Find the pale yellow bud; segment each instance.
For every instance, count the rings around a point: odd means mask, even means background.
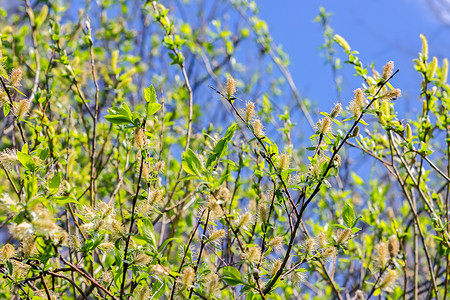
[[[425,62],[428,58],[428,43],[426,38],[425,35],[421,34],[420,33],[420,38],[422,42],[422,57]]]
[[[334,39],[345,51],[349,52],[351,50],[350,46],[346,40],[341,36],[337,34],[334,35]]]
[[[412,131],[410,126],[408,122],[406,125],[406,140],[409,142],[413,141],[412,140]]]
[[[333,120],[334,119],[339,115],[342,110],[342,104],[340,103],[336,103],[333,109],[330,114],[330,116]]]
[[[443,65],[441,69],[440,84],[443,85],[447,82],[448,70],[448,59],[446,58],[444,58],[443,63]]]

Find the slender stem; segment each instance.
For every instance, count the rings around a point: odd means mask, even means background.
[[[194,272],[196,275],[199,268],[201,260],[202,253],[205,246],[206,234],[208,224],[210,215],[210,210],[208,207],[208,210],[205,225],[204,223],[204,228],[203,233],[201,239],[201,244],[199,252],[196,266],[194,268]],[[190,290],[189,295],[189,299],[191,299],[193,291],[193,287],[191,287]]]
[[[140,165],[139,177],[138,179],[136,191],[135,195],[133,199],[132,206],[130,226],[128,232],[127,238],[126,238],[123,262],[123,271],[121,287],[120,294],[120,299],[123,299],[123,296],[125,288],[126,274],[129,266],[129,262],[127,260],[127,255],[133,227],[135,220],[136,216],[135,213],[137,201],[139,194],[141,185],[142,173],[144,161],[145,159],[144,154],[142,154]]]
[[[63,262],[89,281],[95,286],[99,289],[104,292],[113,299],[115,300],[119,300],[118,298],[114,296],[111,292],[100,284],[86,272],[84,272],[77,267],[76,265],[72,264],[69,262],[60,254],[60,257]]]
[[[333,164],[334,159],[339,151],[350,137],[354,129],[363,117],[365,111],[370,108],[373,103],[382,89],[399,71],[398,68],[388,79],[381,84],[377,92],[372,99],[365,109],[359,116],[355,121],[350,129],[344,138],[336,149],[331,156],[330,161],[321,179],[312,193],[308,198],[303,204],[301,208],[295,224],[285,256],[279,269],[275,275],[267,284],[264,290],[264,295],[271,291],[272,288],[282,274],[283,270],[286,265],[290,255],[295,239],[296,234],[302,218],[304,212],[309,204],[319,191],[321,186]]]
[[[181,261],[180,266],[178,270],[178,273],[180,273],[183,267],[186,257],[188,251],[191,243],[200,224],[203,216],[206,210],[203,210],[203,211],[198,221],[196,226],[190,236],[184,252],[183,257]],[[174,279],[174,285],[173,283],[170,299],[173,299],[176,285],[176,281],[178,277],[178,275],[176,275]]]

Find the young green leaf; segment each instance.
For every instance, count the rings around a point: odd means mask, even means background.
[[[346,224],[347,227],[352,228],[354,225],[356,219],[354,211],[352,207],[349,203],[346,203],[344,207],[342,216],[345,224]]]

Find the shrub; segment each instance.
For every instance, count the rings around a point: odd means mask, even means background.
[[[288,83],[291,79],[285,54],[275,49],[265,23],[257,17],[253,3],[233,2],[233,18],[224,21],[184,23],[161,3],[103,2],[94,10],[88,0],[75,23],[67,19],[75,8],[43,1],[33,7],[26,0],[19,15],[3,14],[0,59],[0,102],[3,108],[0,162],[2,169],[0,192],[1,227],[0,270],[2,276],[0,290],[1,298],[52,299],[130,299],[194,299],[286,299],[299,297],[325,299],[365,299],[379,295],[389,298],[447,297],[450,273],[449,238],[449,177],[450,139],[448,61],[429,57],[427,39],[421,35],[423,49],[413,64],[422,78],[422,109],[416,119],[406,120],[396,115],[396,103],[402,101],[400,89],[393,87],[392,78],[401,75],[392,62],[368,69],[341,35],[334,34],[327,24],[328,15],[322,9],[317,20],[324,26],[327,60],[336,72],[340,67],[334,57],[336,44],[363,83],[355,88],[353,100],[337,103],[319,118],[291,83],[294,100],[311,130],[298,131],[287,109],[277,117],[269,99],[280,95],[282,81],[261,76],[250,66],[239,65],[240,43],[246,43],[261,51],[261,65],[272,60]],[[354,171],[354,158],[359,152],[375,163],[370,175]],[[264,89],[273,84],[261,101],[250,101],[257,80],[265,80]],[[248,20],[248,26],[229,31],[241,18]],[[253,83],[248,77],[249,72],[255,75]],[[191,10],[196,8],[186,4],[183,8]]]

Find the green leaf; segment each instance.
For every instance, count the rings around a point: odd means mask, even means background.
[[[112,107],[107,111],[111,114],[105,116],[105,119],[114,124],[123,125],[132,124],[133,122],[133,115],[131,111],[128,106],[124,103],[123,103],[121,107]]]
[[[146,111],[147,117],[148,117],[155,114],[161,107],[161,104],[157,103],[147,103],[146,106]]]
[[[62,175],[60,171],[59,173],[55,174],[48,182],[48,187],[52,190],[57,190],[59,188],[61,181],[61,179]]]
[[[71,196],[60,196],[56,197],[51,198],[58,204],[75,203],[79,203],[75,197]]]
[[[21,152],[17,152],[17,155],[18,159],[22,165],[24,167],[28,170],[33,171],[35,170],[36,166],[32,158],[29,154]]]
[[[47,17],[48,13],[48,7],[49,6],[45,5],[41,8],[41,10],[39,14],[35,19],[35,24],[36,28],[39,28],[43,22]]]
[[[223,138],[217,142],[217,143],[212,154],[209,156],[206,164],[206,168],[208,169],[212,166],[223,156],[226,151],[228,146],[227,145],[232,138],[237,128],[237,124],[234,123],[229,126]]]
[[[352,207],[349,203],[346,203],[344,207],[342,216],[345,224],[346,224],[347,227],[352,228],[354,225],[356,218],[354,211]]]
[[[358,185],[365,185],[365,184],[362,178],[358,176],[355,172],[351,172],[351,176],[354,182]]]
[[[167,245],[167,244],[173,240],[175,240],[178,238],[170,238],[166,240],[165,240],[162,245],[158,248],[158,251],[159,253],[162,252]]]
[[[49,148],[46,148],[38,150],[37,155],[38,155],[40,159],[44,161],[48,157],[49,153]]]
[[[144,218],[138,222],[138,227],[140,235],[149,243],[152,250],[155,251],[157,250],[155,233],[154,230],[153,225],[150,219],[146,218]]]
[[[114,124],[122,125],[126,125],[132,123],[132,120],[129,118],[125,116],[121,115],[106,115],[105,118],[108,121]]]
[[[151,104],[155,103],[157,100],[156,92],[153,86],[154,85],[150,85],[149,87],[144,90],[145,98],[146,102],[150,103]]]
[[[182,160],[182,166],[186,173],[197,176],[202,177],[200,171],[204,170],[203,169],[203,168],[200,161],[197,156],[191,149],[186,149],[188,150],[183,153]]]
[[[226,283],[232,286],[235,286],[241,284],[246,284],[242,279],[241,274],[238,270],[233,267],[229,266],[227,266],[223,268],[223,274],[224,274],[222,278]]]
[[[5,117],[8,116],[8,115],[10,111],[10,105],[7,103],[5,103],[3,107],[3,112]]]

